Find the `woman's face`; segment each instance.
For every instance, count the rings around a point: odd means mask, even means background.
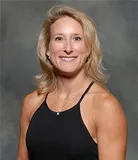
[[[87,56],[85,43],[84,40],[84,36],[82,27],[79,22],[70,17],[64,17],[59,19],[51,26],[50,35],[49,52],[48,52],[50,59],[51,62],[56,69],[62,73],[64,73],[68,75],[75,73],[76,73],[81,70],[84,70],[84,66],[85,60]]]

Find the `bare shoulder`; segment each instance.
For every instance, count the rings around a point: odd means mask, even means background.
[[[122,107],[120,103],[116,97],[109,91],[104,88],[98,84],[95,84],[93,87],[93,103],[95,114],[94,118],[94,122],[96,127],[96,140],[98,145],[99,159],[110,159],[114,160],[118,159],[119,160],[123,160],[125,159],[127,144],[127,123],[125,115]]]
[[[20,137],[18,149],[18,159],[25,159],[27,160],[28,158],[28,153],[26,145],[26,140],[25,142],[26,137],[26,133],[32,116],[35,111],[40,105],[44,96],[45,95],[40,95],[36,92],[38,91],[33,91],[33,92],[25,96],[22,103],[22,107],[20,117]]]
[[[94,98],[97,108],[98,109],[102,111],[106,110],[107,109],[111,109],[122,108],[117,98],[107,89],[106,89],[99,84],[97,82],[94,86],[93,91]]]
[[[23,100],[22,105],[22,114],[26,115],[28,118],[29,120],[30,118],[33,113],[39,106],[44,98],[44,95],[37,94],[39,93],[35,90],[35,91],[32,92],[26,95]]]
[[[118,99],[108,90],[107,90],[98,84],[96,83],[94,87],[94,101],[95,107],[97,111],[97,122],[100,122],[97,124],[100,124],[104,120],[109,123],[109,121],[112,123],[118,123],[119,121],[123,123],[124,124],[126,124],[126,118],[122,107]]]
[[[31,105],[38,100],[40,96],[36,90],[34,90],[34,91],[26,95],[23,100],[23,105],[24,103],[26,107],[26,103],[27,104]]]

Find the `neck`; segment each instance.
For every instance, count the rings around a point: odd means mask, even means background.
[[[82,74],[78,74],[78,75],[72,78],[60,77],[59,75],[57,78],[57,86],[56,91],[59,95],[68,96],[73,94],[77,92],[75,91],[78,91],[82,88],[89,84],[91,81],[83,72]]]

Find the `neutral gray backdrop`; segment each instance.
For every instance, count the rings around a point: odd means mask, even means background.
[[[33,76],[40,72],[39,63],[36,54],[36,50],[37,42],[42,22],[44,20],[47,9],[56,4],[68,4],[77,8],[87,13],[91,17],[93,18],[97,25],[98,34],[102,46],[104,57],[104,64],[111,76],[107,85],[111,91],[119,100],[122,105],[128,121],[128,139],[127,160],[138,160],[138,1],[106,1],[102,0],[100,1],[96,0],[82,1],[61,0],[57,1],[18,1],[20,0],[12,1],[6,1],[6,0],[1,3],[2,7],[1,18],[2,25],[1,26],[1,45],[2,49],[1,60],[1,101],[1,148],[0,146],[1,154],[1,160],[14,160],[16,159],[19,134],[19,117],[21,106],[21,102],[24,96],[36,88],[32,83]]]

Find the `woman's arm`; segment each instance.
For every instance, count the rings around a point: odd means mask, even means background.
[[[28,107],[28,103],[29,99],[27,95],[24,99],[22,106],[22,108],[20,118],[20,136],[18,148],[18,155],[17,160],[29,160],[28,155],[28,153],[26,145],[26,134],[29,123],[29,111],[27,105]]]
[[[124,160],[126,159],[126,155],[127,137],[127,124],[125,116],[121,106],[117,100],[113,95],[108,94],[108,95],[104,97],[104,98],[101,102],[100,110],[99,114],[100,113],[97,120],[97,138],[98,144],[99,160]]]

